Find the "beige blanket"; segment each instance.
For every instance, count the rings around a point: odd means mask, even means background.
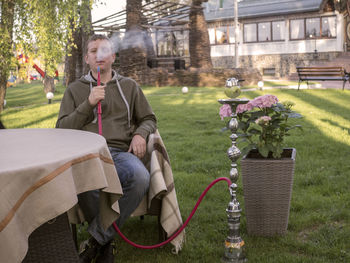
[[[154,215],[154,211],[158,209],[153,207],[157,198],[161,200],[160,222],[162,227],[169,237],[181,227],[183,223],[177,200],[172,171],[170,164],[169,157],[161,137],[158,131],[156,132],[150,135],[147,146],[147,152],[143,161],[146,167],[150,172],[151,177],[150,186],[148,194],[138,208],[134,211],[133,216],[138,216],[150,213]],[[185,240],[185,234],[183,230],[171,243],[174,247],[174,253],[178,253],[180,251]]]

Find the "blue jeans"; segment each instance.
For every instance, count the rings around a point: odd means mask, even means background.
[[[116,168],[123,191],[123,196],[118,200],[120,211],[120,216],[115,223],[120,227],[123,225],[126,220],[138,206],[149,189],[150,175],[148,171],[140,160],[134,155],[132,153],[124,152],[117,148],[109,147],[110,152]],[[79,194],[78,196],[79,204],[89,225],[88,232],[102,245],[114,239],[116,232],[112,224],[107,230],[104,230],[100,222],[99,213],[99,190],[94,190]]]

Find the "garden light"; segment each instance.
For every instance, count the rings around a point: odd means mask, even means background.
[[[189,93],[188,92],[188,87],[183,87],[182,89],[182,93],[185,94]]]
[[[46,95],[46,97],[48,100],[48,104],[51,104],[51,100],[53,99],[54,95],[52,92],[48,92]]]
[[[257,84],[260,90],[263,90],[264,84],[264,82],[263,81],[259,81]]]

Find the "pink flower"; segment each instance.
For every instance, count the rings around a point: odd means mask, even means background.
[[[278,102],[278,98],[276,96],[267,94],[267,95],[260,96],[256,98],[249,102],[253,107],[264,108],[268,108],[277,103]]]
[[[242,113],[253,109],[253,105],[249,102],[246,104],[240,104],[237,106],[236,113]]]
[[[255,123],[262,126],[266,125],[270,122],[268,121],[271,121],[271,117],[269,116],[263,116],[255,120]]]
[[[219,114],[221,118],[221,120],[224,120],[224,117],[230,117],[232,113],[231,107],[227,104],[224,104],[224,105],[220,107],[220,111]]]

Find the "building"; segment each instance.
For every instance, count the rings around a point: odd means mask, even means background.
[[[239,22],[238,35],[238,51],[240,67],[258,68],[262,74],[278,77],[287,77],[294,72],[296,66],[315,64],[321,61],[331,61],[345,52],[350,51],[350,23],[349,15],[345,6],[347,1],[307,0],[244,0],[238,3]],[[233,0],[210,0],[205,5],[205,15],[208,26],[211,46],[211,56],[214,67],[234,68],[235,52],[234,12]]]
[[[295,71],[295,66],[311,65],[331,61],[350,50],[350,20],[346,5],[348,1],[339,0],[243,0],[238,3],[238,45],[239,65],[243,68],[257,68],[262,75],[282,78],[286,78]],[[234,16],[234,0],[210,0],[203,4],[205,17],[207,22],[211,47],[211,56],[214,67],[219,68],[235,68],[235,39]],[[188,31],[181,31],[169,32],[158,30],[156,34],[156,51],[159,58],[183,56],[188,60],[188,43],[183,40],[188,39]]]

